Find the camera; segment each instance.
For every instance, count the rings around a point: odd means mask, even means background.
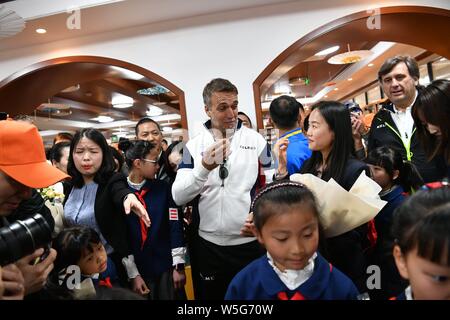
[[[41,214],[37,213],[33,215],[33,216],[22,221],[18,220],[0,229],[0,266],[4,266],[14,262],[27,255],[31,254],[38,248],[47,246],[50,243],[52,235],[52,231],[47,221],[43,218]]]

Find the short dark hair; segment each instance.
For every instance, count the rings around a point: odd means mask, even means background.
[[[210,107],[211,105],[211,97],[214,92],[229,92],[233,93],[238,94],[238,91],[235,85],[234,85],[228,80],[220,78],[216,78],[216,79],[211,80],[205,87],[203,91],[203,99],[205,106]]]
[[[80,172],[76,169],[73,158],[73,153],[77,145],[82,138],[85,137],[91,140],[99,146],[102,151],[103,155],[102,163],[98,171],[95,173],[94,180],[97,183],[106,183],[112,175],[114,173],[115,165],[111,151],[107,142],[105,138],[101,132],[96,129],[90,128],[85,128],[76,133],[71,143],[70,151],[67,168],[68,173],[72,178],[72,182],[74,186],[80,188],[84,185],[84,181],[82,176]]]
[[[317,203],[315,197],[311,191],[303,185],[299,183],[290,181],[279,181],[267,185],[267,186],[260,191],[253,201],[252,207],[254,223],[257,230],[260,231],[269,218],[275,215],[283,213],[282,206],[290,206],[300,204],[307,204],[312,210],[317,219],[319,219],[319,213]],[[273,210],[276,208],[282,208],[279,210]]]
[[[56,144],[50,149],[49,154],[50,155],[49,158],[50,161],[60,162],[62,157],[62,153],[63,149],[67,147],[68,148],[70,149],[71,142],[67,141],[63,141],[61,142]]]
[[[449,164],[450,162],[450,131],[448,121],[450,118],[450,80],[439,79],[434,81],[425,88],[420,90],[417,101],[412,108],[412,114],[417,130],[418,137],[422,144],[426,152],[429,159],[433,158],[438,154],[442,153]],[[442,136],[438,138],[428,132],[427,128],[421,123],[420,114],[427,122],[439,127]]]
[[[439,210],[444,207],[448,207],[450,199],[450,187],[444,186],[440,188],[425,190],[420,190],[405,200],[394,212],[391,231],[392,237],[401,249],[404,254],[414,248],[411,240],[411,236],[417,223],[427,216]],[[430,244],[430,238],[422,239]]]
[[[418,255],[433,262],[440,264],[443,251],[445,247],[447,251],[447,265],[450,266],[450,204],[448,199],[450,199],[450,189],[447,185],[440,188],[428,190],[420,190],[406,200],[395,210],[392,228],[392,235],[404,255],[405,254],[417,247],[418,251]]]
[[[57,140],[63,140],[72,141],[73,139],[73,135],[71,133],[67,132],[59,132],[55,137],[53,141],[53,144],[55,144]]]
[[[380,83],[382,81],[382,77],[387,74],[398,64],[402,62],[406,65],[409,73],[411,77],[415,78],[417,81],[420,77],[420,74],[418,65],[415,59],[409,56],[405,56],[397,55],[397,56],[387,59],[383,64],[380,69],[378,73],[378,79]]]
[[[157,127],[160,132],[161,132],[161,129],[158,123],[154,120],[150,118],[146,117],[140,119],[137,123],[135,127],[135,133],[136,137],[138,136],[139,132],[139,126],[142,124],[149,122],[154,123]]]
[[[162,142],[163,142],[167,144],[168,146],[168,141],[166,139],[162,139],[161,143]]]
[[[269,108],[270,116],[275,125],[280,129],[289,129],[296,126],[298,120],[298,116],[300,112],[300,108],[303,112],[303,105],[299,102],[293,97],[286,95],[282,95],[272,101]]]
[[[77,226],[75,227],[67,228],[60,232],[54,240],[52,246],[57,252],[57,256],[54,265],[55,265],[54,270],[57,273],[71,265],[77,265],[86,250],[89,252],[93,252],[93,246],[102,243],[99,234],[94,229],[84,226]]]

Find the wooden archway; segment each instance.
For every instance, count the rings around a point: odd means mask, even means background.
[[[105,57],[95,56],[68,56],[42,61],[27,67],[9,76],[0,82],[0,100],[3,106],[2,111],[6,111],[12,114],[29,114],[33,112],[33,109],[41,103],[46,102],[48,97],[58,94],[62,90],[77,83],[79,83],[77,79],[85,81],[90,81],[100,79],[109,75],[114,77],[114,71],[110,67],[118,67],[132,71],[143,76],[144,79],[150,83],[156,83],[163,86],[175,94],[178,98],[179,110],[181,117],[181,125],[184,130],[188,128],[186,113],[185,98],[184,92],[178,87],[168,80],[157,74],[149,70],[125,61]],[[73,65],[77,65],[76,69]]]
[[[295,67],[298,62],[306,59],[318,51],[319,45],[328,42],[333,32],[343,32],[347,35],[351,35],[352,40],[371,41],[386,41],[403,43],[426,49],[445,57],[450,58],[450,47],[448,43],[448,30],[450,30],[450,10],[420,6],[393,6],[380,8],[380,12],[382,25],[381,29],[373,29],[361,28],[373,12],[361,11],[335,20],[309,33],[294,43],[276,57],[260,74],[253,83],[256,119],[258,128],[263,129],[261,103],[261,94],[275,83],[283,74]]]

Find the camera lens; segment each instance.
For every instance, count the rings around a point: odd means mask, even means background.
[[[16,221],[8,226],[4,227],[0,229],[0,265],[3,266],[12,263],[29,254],[33,253],[36,249],[41,247],[50,242],[52,232],[50,227],[44,218],[40,214],[36,214],[31,217],[22,221]]]

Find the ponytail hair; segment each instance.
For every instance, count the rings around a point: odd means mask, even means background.
[[[388,175],[390,176],[394,183],[400,185],[406,192],[420,188],[423,184],[423,180],[416,167],[409,161],[404,161],[401,154],[398,150],[386,146],[382,146],[371,151],[367,156],[366,163],[384,168]],[[393,179],[395,169],[399,171],[398,178]]]
[[[138,140],[133,142],[131,141],[124,142],[121,147],[124,149],[125,155],[125,160],[128,166],[131,170],[133,166],[133,161],[137,159],[144,159],[152,150],[156,148],[156,144],[148,141]]]

